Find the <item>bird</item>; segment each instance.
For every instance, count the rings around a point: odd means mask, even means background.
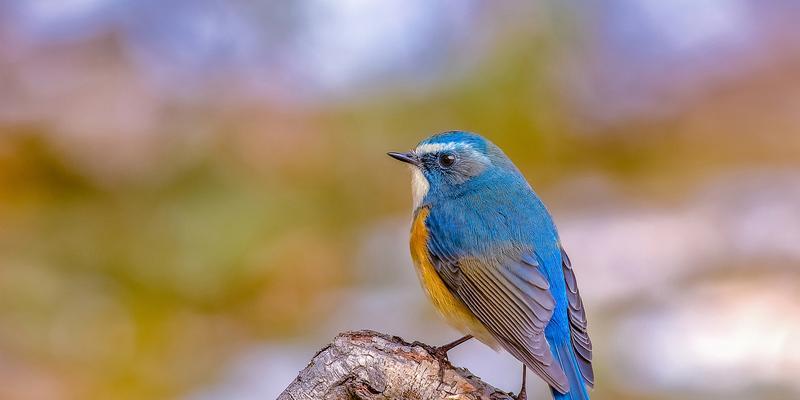
[[[437,353],[446,357],[447,351],[473,337],[495,350],[504,349],[522,363],[522,386],[516,399],[527,399],[525,387],[526,370],[530,369],[548,384],[554,400],[587,400],[594,383],[591,343],[585,311],[571,262],[562,244],[551,214],[520,171],[498,146],[478,134],[465,131],[446,131],[423,140],[410,152],[387,152],[390,157],[410,165],[412,172],[413,215],[410,236],[410,251],[419,280],[429,299],[448,323],[467,336],[436,349]]]

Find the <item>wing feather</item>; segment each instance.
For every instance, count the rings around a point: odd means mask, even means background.
[[[567,295],[569,304],[568,311],[571,333],[573,347],[577,355],[578,365],[585,383],[591,389],[594,385],[594,374],[592,364],[592,344],[587,331],[588,324],[582,300],[577,285],[577,283],[570,259],[562,247],[562,267],[567,288]]]
[[[554,359],[543,331],[551,319],[556,303],[549,290],[550,285],[542,274],[535,256],[522,251],[511,249],[492,259],[476,257],[456,257],[432,234],[428,245],[432,260],[437,272],[448,287],[473,313],[486,327],[504,348],[527,365],[555,389],[565,394],[569,388],[565,373]]]

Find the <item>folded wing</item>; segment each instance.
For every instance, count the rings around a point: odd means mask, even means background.
[[[492,258],[455,257],[433,237],[428,244],[434,266],[444,282],[487,328],[504,348],[523,362],[551,386],[562,393],[566,393],[569,388],[568,380],[560,366],[554,359],[544,334],[544,330],[553,314],[555,302],[549,290],[550,285],[542,274],[537,260],[533,252],[521,252],[511,249]]]
[[[587,387],[592,388],[594,385],[594,376],[592,364],[592,344],[588,334],[587,327],[588,325],[583,303],[578,290],[577,283],[570,259],[562,247],[562,267],[566,283],[569,306],[568,313],[570,325],[572,344],[576,354],[579,368],[584,381]]]

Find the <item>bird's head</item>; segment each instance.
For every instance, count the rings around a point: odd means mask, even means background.
[[[433,200],[445,200],[450,197],[457,196],[469,191],[478,191],[482,189],[493,189],[493,185],[508,184],[520,180],[526,183],[514,165],[499,148],[488,140],[477,134],[460,131],[451,131],[434,135],[420,142],[412,151],[404,153],[390,151],[388,155],[398,160],[409,164],[412,168],[412,188],[415,208],[426,202]]]

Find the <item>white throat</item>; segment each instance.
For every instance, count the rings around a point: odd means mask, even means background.
[[[424,198],[428,192],[429,188],[429,182],[424,176],[421,171],[418,167],[412,167],[412,192],[414,207],[415,210],[421,205]]]

